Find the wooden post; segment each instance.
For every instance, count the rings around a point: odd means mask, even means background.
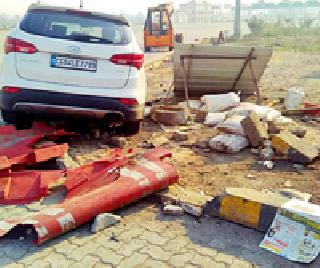
[[[241,78],[243,73],[244,73],[245,69],[249,62],[251,62],[255,49],[253,46],[252,48],[244,62],[244,63],[235,81],[234,82],[232,87],[231,90],[233,93],[235,90],[237,85]]]
[[[251,59],[249,62],[249,67],[251,71],[252,80],[254,84],[256,90],[257,98],[257,103],[260,104],[261,104],[262,99],[261,98],[261,94],[260,90],[256,77],[254,69],[252,63]]]
[[[187,107],[189,111],[190,110],[189,99],[188,89],[188,85],[187,76],[185,68],[185,62],[184,57],[180,57],[180,63],[182,68],[183,74],[184,85],[185,93],[185,99],[187,103]]]

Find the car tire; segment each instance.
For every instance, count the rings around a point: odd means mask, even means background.
[[[17,113],[12,111],[2,110],[1,109],[1,113],[3,121],[8,124],[13,124],[14,126],[17,122]]]
[[[125,121],[123,124],[122,128],[124,133],[130,135],[134,135],[139,133],[141,124],[141,121]]]
[[[150,52],[151,51],[151,47],[147,46],[145,47],[144,48],[145,53],[146,52]]]
[[[172,47],[169,47],[169,51],[173,51],[174,49],[173,45]]]

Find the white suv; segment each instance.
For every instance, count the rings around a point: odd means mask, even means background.
[[[5,54],[0,74],[0,104],[3,120],[9,123],[15,124],[19,121],[45,115],[46,116],[68,116],[95,117],[110,120],[121,119],[127,131],[133,134],[139,131],[140,122],[144,117],[145,89],[144,56],[125,17],[86,11],[81,9],[73,9],[40,5],[31,5],[26,14],[18,26],[9,33],[5,43]]]

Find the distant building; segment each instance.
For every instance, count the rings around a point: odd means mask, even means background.
[[[249,16],[258,16],[266,21],[270,21],[272,22],[277,21],[280,19],[289,19],[294,22],[298,22],[307,18],[312,19],[319,22],[320,12],[320,1],[314,0],[308,0],[303,2],[299,1],[284,1],[277,3],[265,2],[264,0],[260,0],[260,1],[250,6],[243,11]]]
[[[185,4],[180,4],[179,9],[175,11],[175,22],[180,23],[207,23],[217,21],[219,17],[220,17],[222,13],[222,8],[218,5],[214,5],[205,0],[193,0]]]

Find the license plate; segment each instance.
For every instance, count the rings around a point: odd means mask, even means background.
[[[96,72],[97,68],[97,60],[89,59],[69,58],[71,57],[53,55],[51,57],[51,67],[56,68],[61,68],[75,70],[80,70],[85,71]]]

